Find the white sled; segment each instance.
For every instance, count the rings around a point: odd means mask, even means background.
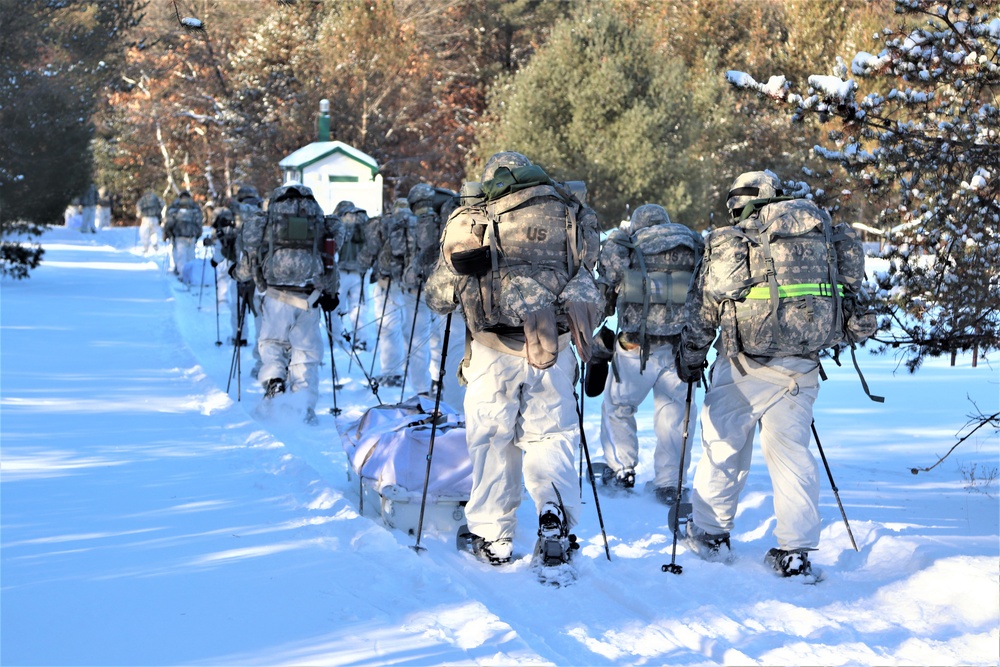
[[[415,535],[420,524],[420,512],[427,469],[427,460],[432,430],[433,401],[420,397],[414,397],[403,403],[373,407],[342,434],[342,442],[348,457],[348,478],[358,488],[360,513],[367,516],[379,516],[387,526]],[[471,491],[471,463],[468,456],[463,417],[442,403],[434,434],[434,444],[422,527],[424,532],[453,535],[465,521],[464,507]]]

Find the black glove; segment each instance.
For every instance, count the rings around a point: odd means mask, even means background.
[[[212,246],[214,244],[214,240],[210,237],[206,236],[203,240],[202,242],[203,246],[208,247]]]
[[[327,313],[333,312],[339,304],[339,294],[335,294],[331,295],[325,292],[320,297],[317,302],[324,312]]]
[[[707,361],[703,361],[699,364],[694,364],[685,360],[683,352],[683,348],[679,347],[675,359],[675,364],[678,376],[682,382],[688,383],[693,382],[699,382],[702,376],[703,369],[707,367]]]
[[[213,258],[211,259],[210,260],[210,265],[214,268],[216,268],[219,264],[219,262]]]

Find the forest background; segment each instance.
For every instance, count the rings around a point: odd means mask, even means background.
[[[61,220],[66,205],[92,182],[112,193],[115,225],[134,224],[134,202],[148,188],[170,200],[183,188],[203,204],[222,203],[235,184],[251,184],[264,194],[280,184],[279,160],[315,139],[319,101],[330,99],[331,136],[373,156],[379,163],[388,203],[420,181],[457,190],[464,180],[477,180],[484,160],[497,149],[522,151],[560,180],[583,180],[604,228],[612,228],[643,202],[663,204],[674,220],[699,230],[728,223],[723,197],[735,175],[768,167],[877,242],[888,268],[867,285],[883,326],[874,343],[902,351],[912,371],[925,357],[972,350],[976,355],[1000,348],[1000,290],[998,90],[1000,30],[996,1],[928,0],[691,0],[673,3],[639,0],[0,0],[0,220],[4,241],[0,273],[22,278],[40,259],[41,249],[22,240]],[[204,29],[185,30],[185,17],[195,17]],[[867,62],[850,61],[859,52],[879,53]],[[837,74],[835,86],[814,75]]]

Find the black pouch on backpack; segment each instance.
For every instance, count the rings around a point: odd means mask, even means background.
[[[492,267],[492,256],[490,246],[480,246],[480,247],[453,253],[451,256],[452,265],[459,274],[481,277],[490,271]]]

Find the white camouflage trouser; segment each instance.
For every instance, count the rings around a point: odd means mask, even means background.
[[[145,216],[141,218],[139,233],[140,235],[140,240],[144,253],[148,253],[151,244],[154,250],[158,249],[160,241],[160,227],[158,218],[151,216]]]
[[[738,503],[750,469],[755,431],[759,424],[761,449],[772,481],[776,522],[774,533],[780,549],[817,548],[820,533],[818,464],[809,450],[813,405],[819,393],[817,362],[794,357],[771,360],[764,369],[801,373],[793,387],[787,381],[781,384],[751,374],[741,375],[730,359],[720,355],[713,367],[710,387],[704,400],[702,423],[704,453],[697,466],[693,487],[693,518],[695,525],[710,534],[727,533],[733,529]]]
[[[522,500],[522,481],[538,510],[547,502],[559,503],[556,488],[564,505],[568,526],[573,527],[579,515],[579,497],[575,458],[579,442],[578,418],[573,390],[576,373],[575,355],[568,346],[560,352],[556,365],[546,370],[532,368],[525,358],[498,352],[473,340],[470,364],[462,371],[469,382],[465,399],[466,435],[472,466],[472,491],[466,509],[467,522],[471,532],[490,541],[514,536],[517,510]]]
[[[318,399],[319,387],[319,375],[318,368],[323,359],[324,345],[320,324],[321,308],[302,309],[271,297],[264,297],[262,307],[258,347],[263,362],[257,378],[265,389],[271,378],[285,379],[287,392],[306,392],[308,407],[314,408]]]
[[[433,354],[431,336],[433,313],[422,300],[418,302],[416,298],[416,292],[404,291],[403,298],[406,305],[406,312],[404,320],[404,337],[408,359],[404,361],[407,394],[428,393],[431,388],[431,379],[437,376],[436,371],[432,377],[430,367]],[[440,351],[440,339],[436,343]]]
[[[375,336],[372,326],[372,318],[369,307],[369,302],[363,298],[364,292],[364,276],[352,271],[342,271],[340,275],[339,292],[340,303],[337,310],[342,316],[334,319],[334,335],[345,332],[351,335],[354,344],[364,341],[368,350],[372,349],[371,342]]]
[[[621,381],[616,381],[613,369],[610,373],[605,387],[602,408],[601,437],[605,462],[617,472],[627,468],[636,468],[639,456],[639,444],[635,414],[652,389],[654,398],[654,431],[657,439],[653,457],[654,485],[658,488],[676,488],[682,447],[687,384],[681,381],[676,372],[673,346],[668,343],[651,348],[644,372],[640,373],[640,349],[625,350],[620,343],[615,346],[615,363]],[[689,421],[689,438],[684,456],[685,462],[690,462],[691,440],[690,434],[694,432],[697,418],[697,409],[692,404],[692,415]]]
[[[403,332],[403,323],[408,321],[406,317],[406,298],[395,281],[391,282],[383,278],[376,282],[373,289],[374,315],[377,319],[374,326],[378,337],[377,345],[380,363],[380,376],[402,376],[406,358],[406,339]]]
[[[175,237],[172,238],[172,256],[174,268],[178,275],[182,274],[187,263],[195,259],[196,254],[195,249],[195,243],[196,239],[193,237]]]

